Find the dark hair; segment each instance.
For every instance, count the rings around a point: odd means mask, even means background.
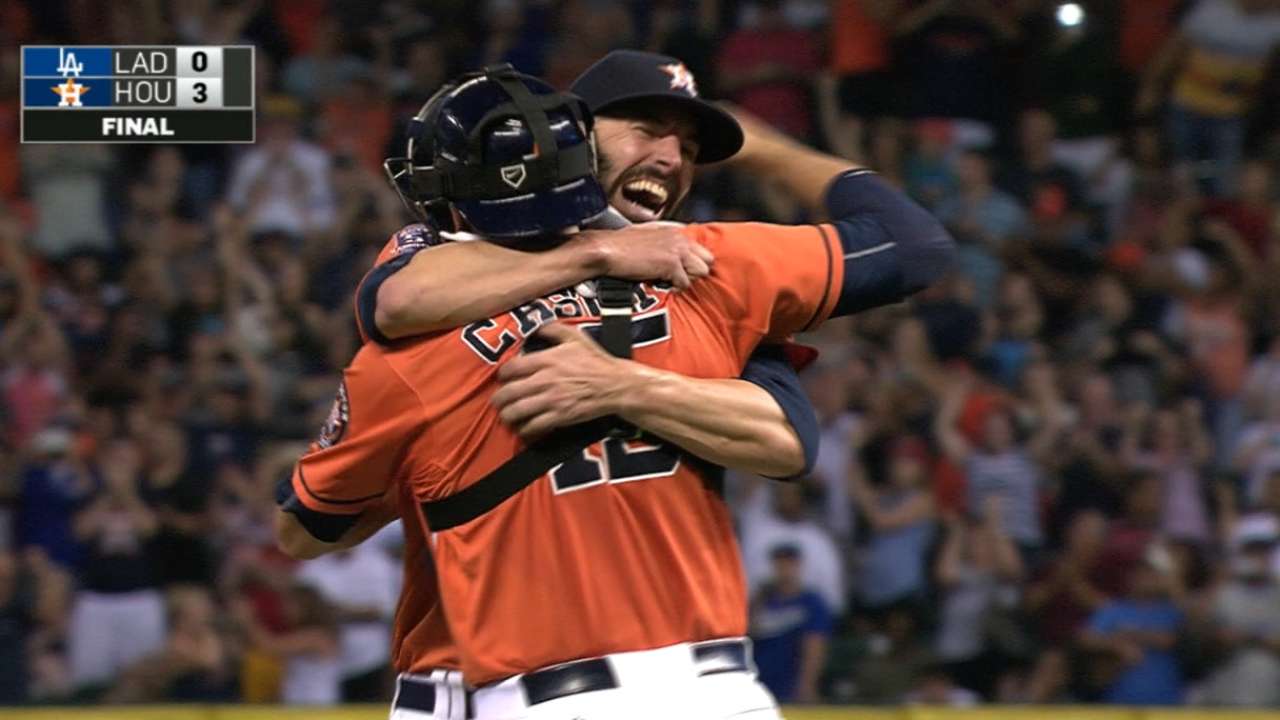
[[[772,560],[785,559],[791,559],[796,560],[801,559],[803,554],[798,545],[791,543],[783,543],[771,547],[769,555]]]

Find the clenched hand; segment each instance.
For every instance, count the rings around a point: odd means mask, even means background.
[[[688,289],[694,280],[708,276],[715,257],[707,248],[689,238],[678,223],[655,222],[614,230],[588,230],[581,233],[582,240],[592,243],[602,256],[602,274],[634,281],[668,281],[677,289]]]

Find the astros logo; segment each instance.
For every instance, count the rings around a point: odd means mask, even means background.
[[[683,63],[671,63],[673,64],[662,65],[659,69],[671,76],[670,89],[682,89],[686,91],[691,95],[696,97],[698,95],[693,74],[689,71]]]
[[[53,92],[59,94],[61,99],[57,107],[82,107],[81,95],[89,91],[91,87],[80,84],[68,76],[64,83],[50,88]]]

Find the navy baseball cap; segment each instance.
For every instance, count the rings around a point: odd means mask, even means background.
[[[715,162],[729,158],[743,146],[743,133],[739,123],[725,110],[699,97],[693,75],[681,61],[669,56],[634,50],[615,50],[591,66],[578,77],[569,89],[584,100],[595,115],[609,115],[609,110],[627,102],[648,100],[668,106],[678,106],[690,113],[694,120],[700,149],[696,160],[698,164]]]

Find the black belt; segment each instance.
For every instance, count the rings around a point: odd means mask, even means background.
[[[524,674],[520,679],[529,706],[581,693],[619,688],[619,683],[607,657],[572,662],[552,668]],[[703,643],[692,648],[697,676],[702,676],[730,672],[751,672],[747,644],[739,639]]]
[[[392,709],[404,709],[432,715],[436,713],[436,703],[437,697],[436,686],[437,682],[429,679],[402,676],[397,678],[397,689]],[[469,718],[474,717],[474,713],[472,709],[472,692],[468,689],[465,693],[467,707],[464,715]]]
[[[751,666],[750,654],[746,642],[739,640],[729,640],[703,643],[694,647],[693,652],[697,673],[700,677],[719,673],[738,672],[754,672]]]

